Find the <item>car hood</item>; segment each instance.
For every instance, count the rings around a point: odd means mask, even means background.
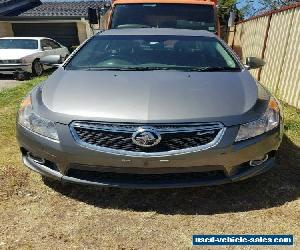
[[[176,71],[146,71],[141,72],[123,71],[67,71],[59,68],[45,83],[40,89],[40,105],[44,106],[43,112],[47,117],[47,112],[55,114],[58,121],[65,122],[76,120],[112,121],[135,122],[189,122],[210,120],[226,122],[226,119],[246,114],[254,107],[258,99],[258,85],[247,71],[237,72],[193,72],[189,73]]]
[[[36,50],[18,49],[0,49],[0,60],[3,60],[20,59],[27,56],[34,54],[38,52],[37,50]]]

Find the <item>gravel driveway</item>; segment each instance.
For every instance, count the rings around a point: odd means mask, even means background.
[[[21,84],[23,82],[14,80],[12,76],[4,75],[0,75],[0,91],[4,90],[2,89],[11,88]]]

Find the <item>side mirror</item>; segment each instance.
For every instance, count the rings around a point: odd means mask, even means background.
[[[233,27],[235,22],[236,16],[236,12],[232,11],[231,11],[229,16],[228,23],[228,27]]]
[[[265,61],[259,58],[255,57],[247,57],[246,59],[246,63],[245,65],[247,69],[255,69],[263,67],[265,65]]]
[[[62,62],[62,59],[60,55],[51,55],[43,57],[40,60],[40,62],[44,65],[54,67],[60,67]]]

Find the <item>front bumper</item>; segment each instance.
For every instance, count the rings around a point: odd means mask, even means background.
[[[13,74],[17,72],[23,72],[32,73],[32,69],[31,64],[0,64],[0,74]]]
[[[40,164],[25,156],[23,156],[23,161],[26,166],[32,170],[40,174],[57,180],[61,180],[62,182],[96,186],[107,187],[132,188],[144,189],[165,188],[176,188],[189,187],[208,186],[226,184],[235,182],[243,180],[260,174],[265,172],[273,167],[274,165],[275,158],[273,157],[269,159],[265,162],[259,166],[250,168],[250,167],[242,169],[235,174],[231,176],[227,176],[223,177],[219,176],[212,178],[209,177],[189,180],[185,182],[179,182],[175,179],[167,181],[161,182],[156,181],[151,183],[147,180],[147,175],[144,181],[126,181],[122,180],[122,182],[114,180],[109,180],[101,179],[101,176],[97,181],[94,177],[93,180],[89,180],[81,179],[63,175],[57,171],[50,169],[44,165]]]
[[[57,124],[58,133],[61,139],[60,143],[42,137],[29,131],[21,126],[17,124],[17,137],[21,148],[23,161],[26,166],[42,175],[64,182],[68,182],[89,185],[134,188],[165,188],[203,186],[224,184],[243,180],[262,173],[271,168],[274,164],[275,154],[280,144],[282,137],[282,129],[278,128],[265,134],[249,140],[244,141],[237,143],[233,143],[238,130],[238,126],[227,128],[222,140],[216,147],[203,151],[186,154],[160,157],[134,157],[108,154],[85,148],[76,143],[67,125]],[[255,167],[248,166],[249,161],[259,158],[269,153],[269,159],[260,165]],[[46,160],[46,163],[37,162],[32,155]]]

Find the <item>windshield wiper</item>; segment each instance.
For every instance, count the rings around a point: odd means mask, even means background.
[[[235,68],[229,67],[187,67],[183,69],[188,71],[203,72],[236,72],[241,70],[240,68],[236,67]]]
[[[139,67],[91,67],[81,68],[82,70],[93,71],[143,71],[160,70],[167,70],[170,68],[164,67],[143,67],[137,66]]]
[[[166,70],[173,70],[189,72],[235,72],[240,71],[240,68],[222,67],[189,67],[181,66],[169,67],[165,66],[165,67],[145,66],[129,66],[127,67],[80,67],[76,68],[79,69],[89,71],[145,71]]]
[[[122,66],[121,71],[122,69],[126,70],[139,71],[145,71],[160,70],[167,70],[171,69],[168,67],[164,67],[148,66],[138,66],[136,67],[125,67],[123,68]]]

